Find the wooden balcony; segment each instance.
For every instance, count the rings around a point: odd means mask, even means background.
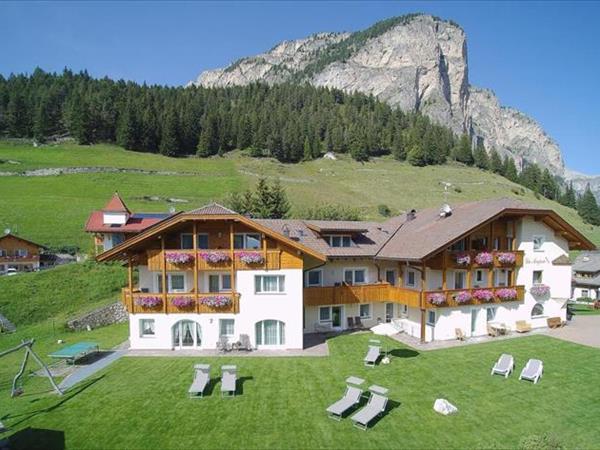
[[[259,250],[253,251],[235,250],[233,263],[231,257],[231,251],[227,249],[218,249],[212,250],[209,249],[205,250],[200,250],[196,253],[192,250],[165,250],[164,253],[173,254],[191,255],[190,262],[181,264],[172,263],[166,260],[161,250],[148,250],[147,254],[148,270],[155,271],[161,271],[163,267],[163,261],[166,262],[166,271],[174,271],[189,270],[193,271],[197,261],[198,270],[208,271],[213,270],[231,270],[233,266],[237,270],[277,270],[283,268],[296,268],[290,266],[290,262],[284,253],[280,250]],[[247,252],[256,253],[262,256],[262,262],[254,263],[246,263],[239,257],[242,252]],[[208,261],[203,255],[213,253],[228,258],[224,261],[214,263]]]
[[[445,251],[443,257],[444,258],[443,267],[455,269],[463,269],[468,270],[480,268],[506,268],[508,269],[523,266],[524,252],[522,251],[492,251],[488,252],[471,250],[473,251]],[[493,261],[489,264],[480,265],[476,261],[476,256],[480,253],[492,253]],[[514,255],[514,263],[502,262],[498,257],[504,254],[510,254]],[[464,263],[458,262],[461,256],[463,257],[468,256],[469,263]]]
[[[494,304],[523,301],[525,294],[525,287],[520,285],[519,286],[499,287],[484,287],[468,289],[441,290],[429,291],[424,292],[425,308],[440,308],[473,305],[479,305]],[[497,294],[501,289],[515,289],[517,294],[516,298],[508,300],[501,299]],[[493,297],[490,301],[478,300],[473,295],[475,291],[492,291]],[[445,300],[445,303],[438,305],[433,304],[428,300],[432,294],[441,294]],[[462,303],[456,301],[455,297],[462,292],[467,292],[471,297],[470,301]]]
[[[166,295],[166,304],[162,293],[143,293],[135,289],[132,294],[128,288],[122,288],[122,300],[128,312],[133,314],[146,313],[174,314],[179,313],[209,314],[239,313],[239,294],[230,292],[228,293],[219,292],[215,293],[198,293],[198,295],[191,293],[170,293]],[[226,297],[230,301],[228,305],[220,307],[213,307],[202,303],[203,298],[215,296]],[[140,299],[150,297],[160,299],[160,304],[154,307],[147,307],[139,304]],[[178,307],[173,304],[173,299],[188,299],[192,304],[186,307]]]
[[[388,303],[386,302],[405,304],[411,306],[418,307],[420,303],[420,291],[396,287],[386,283],[375,283],[377,284],[347,285],[323,287],[310,287],[304,288],[304,306],[335,305],[359,303]]]
[[[32,255],[22,256],[10,255],[12,256],[6,255],[8,256],[0,256],[0,263],[16,263],[14,264],[23,263],[31,263],[38,262],[40,259],[39,255]]]

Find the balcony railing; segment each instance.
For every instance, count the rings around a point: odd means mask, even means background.
[[[204,250],[198,250],[196,253],[192,250],[165,250],[165,256],[161,250],[147,250],[147,257],[148,269],[152,271],[161,271],[163,266],[163,261],[166,261],[166,271],[194,270],[196,263],[195,259],[197,259],[198,270],[230,270],[232,266],[231,251],[227,249],[208,249]],[[277,270],[281,268],[281,256],[282,252],[278,250],[234,250],[234,262],[236,270],[255,270],[260,269],[273,270]],[[188,261],[177,263],[168,261],[168,256],[174,255],[189,255]],[[256,262],[248,262],[254,255],[256,258]]]
[[[144,313],[161,313],[165,314],[182,313],[210,314],[223,313],[231,313],[235,314],[239,313],[239,294],[230,292],[226,293],[221,292],[213,293],[191,293],[168,293],[166,296],[166,304],[164,293],[147,293],[134,289],[132,294],[127,287],[122,290],[122,300],[128,312],[133,314]]]
[[[39,261],[39,255],[35,255],[29,254],[25,256],[12,255],[8,255],[0,256],[0,262],[4,263],[9,262],[16,262],[14,263],[23,262],[23,263],[30,262],[35,262]]]
[[[323,287],[310,287],[304,288],[304,305],[309,306],[350,304],[355,303],[369,303],[374,302],[383,303],[387,302],[405,304],[416,307],[419,307],[420,291],[396,287],[386,283],[377,283],[375,284],[353,285],[347,285]]]
[[[448,251],[444,252],[444,266],[449,268],[460,269],[491,268],[505,268],[520,267],[523,265],[524,251],[473,251]],[[483,255],[488,253],[491,257],[488,264],[487,262],[482,263],[478,262],[478,255],[481,255],[481,259],[487,259],[487,255]]]
[[[524,300],[525,290],[524,286],[520,286],[497,287],[462,289],[426,291],[424,294],[425,304],[425,308],[440,307],[453,307],[469,305],[480,305],[522,301]],[[512,299],[505,295],[511,291],[514,291],[516,295]]]

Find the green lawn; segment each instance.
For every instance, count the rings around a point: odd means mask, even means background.
[[[534,336],[451,349],[417,353],[396,343],[395,356],[390,365],[371,369],[363,366],[362,359],[370,334],[337,337],[329,341],[332,356],[320,358],[187,358],[174,356],[166,358],[124,358],[61,398],[41,392],[37,383],[20,398],[10,399],[4,382],[0,394],[0,409],[4,415],[2,420],[16,432],[29,428],[63,431],[67,448],[472,448],[516,448],[525,436],[554,433],[567,448],[597,448],[600,385],[593,382],[600,363],[600,354],[597,350],[541,336]],[[366,433],[354,428],[348,419],[338,422],[326,418],[325,408],[343,393],[345,377],[356,375],[389,388],[392,405],[387,414]],[[220,399],[218,383],[209,396],[200,400],[189,400],[186,392],[192,378],[192,365],[200,361],[212,363],[214,378],[218,366],[229,363],[238,364],[241,395],[233,399]],[[490,367],[501,352],[513,353],[519,371],[530,356],[544,360],[546,374],[538,385],[518,381],[516,374],[507,379],[489,374]],[[459,414],[448,417],[440,416],[431,409],[437,397],[445,397],[458,406]],[[21,436],[18,446],[31,448],[33,444]]]
[[[572,304],[570,306],[571,311],[576,315],[600,315],[600,309],[594,309],[592,305]]]

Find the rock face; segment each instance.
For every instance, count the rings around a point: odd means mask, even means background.
[[[525,160],[538,163],[560,176],[564,176],[564,165],[559,147],[534,120],[514,109],[503,107],[492,92],[472,87],[468,82],[467,43],[464,31],[457,24],[426,15],[410,15],[381,22],[366,30],[355,33],[323,33],[295,41],[285,41],[266,53],[242,59],[225,68],[203,72],[193,84],[211,87],[242,85],[259,81],[269,83],[307,81],[315,85],[371,94],[403,110],[420,111],[438,123],[451,127],[456,133],[469,132],[475,141],[482,140],[488,149],[495,147],[501,154],[511,155],[520,165]]]

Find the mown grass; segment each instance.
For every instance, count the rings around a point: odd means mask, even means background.
[[[576,315],[600,315],[600,309],[594,309],[592,305],[572,304],[569,306],[571,311]]]
[[[597,448],[597,418],[600,411],[598,383],[590,383],[600,362],[600,353],[594,349],[540,336],[420,353],[390,341],[395,354],[390,365],[365,368],[362,361],[370,334],[337,337],[329,340],[331,356],[320,358],[186,358],[182,357],[124,358],[74,389],[63,398],[26,389],[24,396],[11,400],[5,387],[0,392],[0,408],[5,414],[3,420],[17,436],[25,428],[63,431],[67,448],[295,448],[516,448],[525,436],[554,433],[567,448]],[[391,409],[367,433],[354,429],[349,419],[338,422],[326,418],[325,408],[343,393],[345,377],[355,375],[366,378],[366,386],[377,384],[390,388]],[[218,384],[213,384],[207,397],[201,400],[188,400],[186,391],[191,381],[193,364],[201,361],[211,363],[214,379],[221,364],[237,363],[242,381],[239,385],[240,395],[233,399],[221,399]],[[538,385],[518,380],[517,374],[507,379],[489,374],[490,367],[502,351],[514,354],[518,372],[530,356],[544,360],[545,376]],[[438,397],[446,398],[459,407],[458,415],[445,417],[435,413],[431,406]],[[32,441],[21,440],[20,445],[32,447]]]

